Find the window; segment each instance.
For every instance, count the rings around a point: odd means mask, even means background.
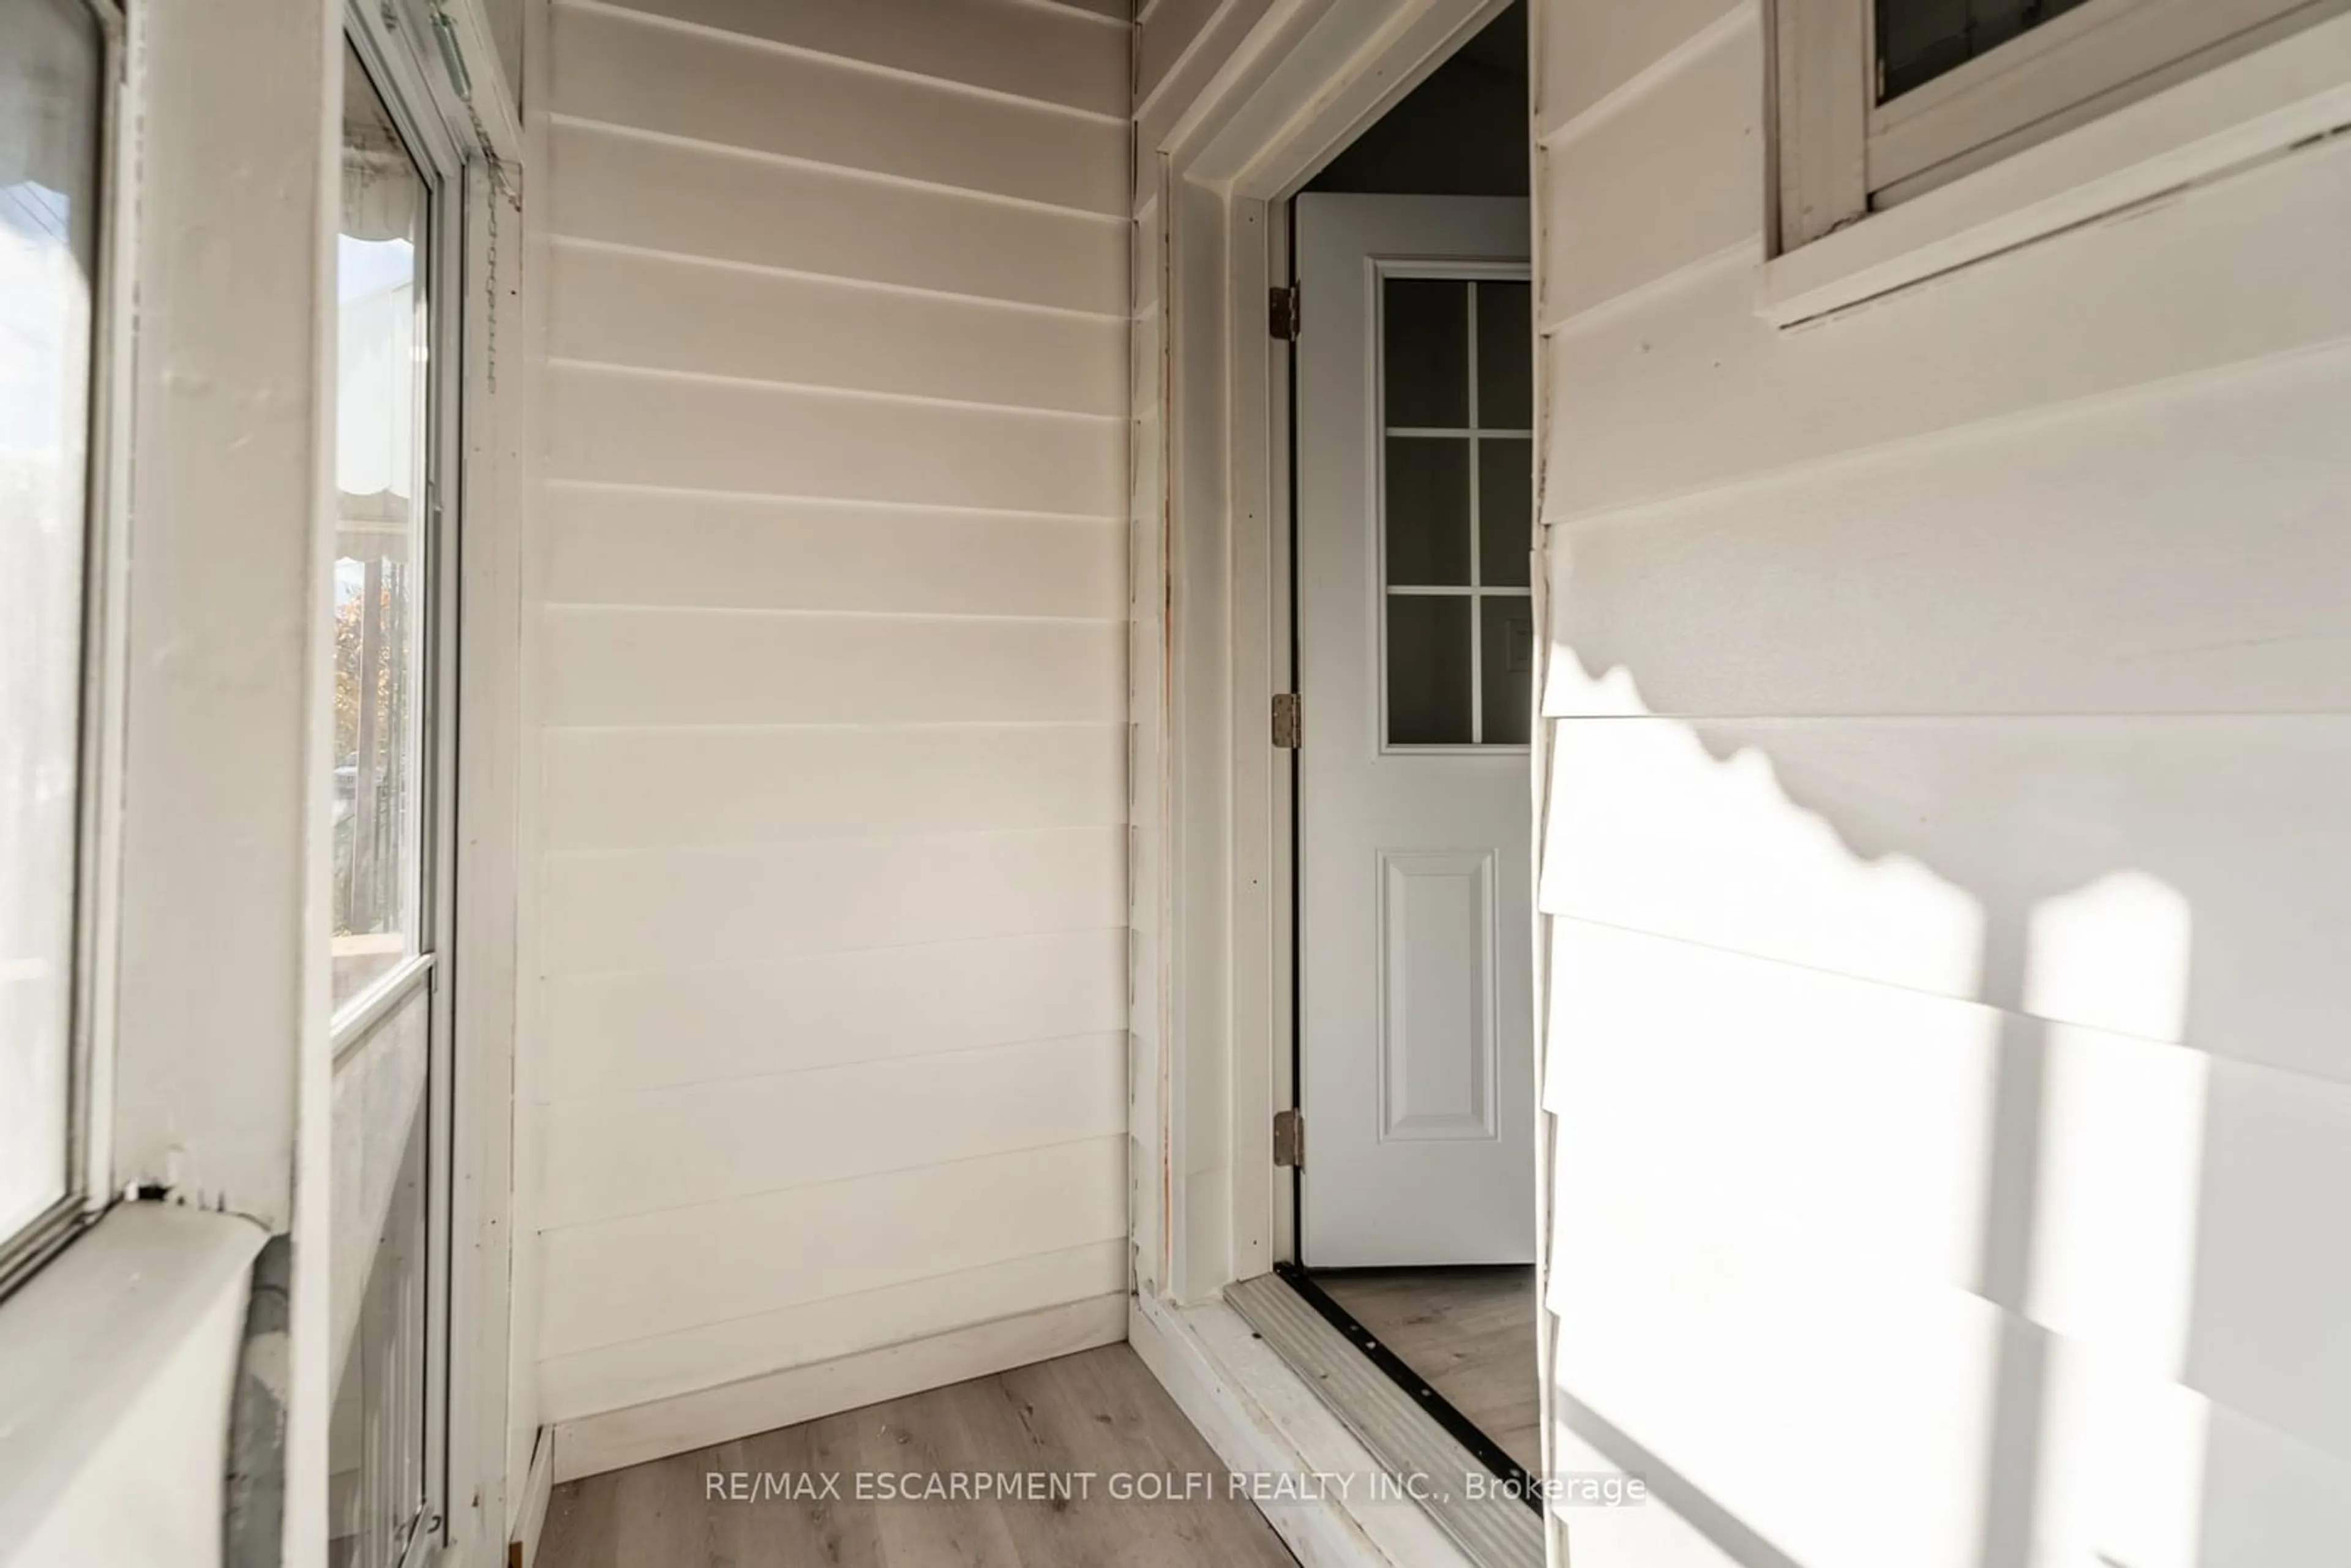
[[[1779,0],[1776,13],[1779,242],[1789,250],[2318,21],[2351,10],[2351,0]]]
[[[85,635],[90,556],[95,343],[97,340],[99,173],[107,38],[99,19],[81,0],[0,0],[0,1285],[69,1225],[78,1207],[77,963],[81,928]]]
[[[1382,424],[1380,549],[1385,742],[1391,747],[1528,744],[1531,715],[1532,631],[1530,570],[1532,455],[1531,286],[1514,276],[1440,277],[1388,267],[1380,278],[1379,378]]]
[[[403,114],[422,95],[391,48],[344,49],[340,229],[338,239],[337,481],[332,643],[335,735],[331,956],[334,1016],[329,1314],[333,1345],[329,1557],[335,1568],[398,1568],[434,1530],[438,1404],[447,1338],[435,1315],[436,1291],[446,1291],[445,1199],[432,1174],[447,1126],[435,1087],[445,1081],[449,1024],[437,947],[445,920],[446,864],[436,851],[450,815],[442,808],[449,665],[436,573],[443,566],[436,476],[448,453],[453,336],[434,284],[448,275],[451,183],[415,133],[424,122]]]
[[[1874,16],[1879,66],[1878,95],[1887,102],[1986,53],[2016,37],[2084,4],[2086,0],[1876,0]]]

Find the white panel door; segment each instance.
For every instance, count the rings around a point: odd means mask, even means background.
[[[1527,203],[1510,199],[1306,194],[1295,202],[1301,325],[1296,358],[1299,687],[1305,716],[1299,766],[1301,1103],[1306,1123],[1300,1256],[1311,1267],[1529,1262],[1534,1255],[1529,749],[1533,671],[1529,565],[1531,538],[1531,370]]]

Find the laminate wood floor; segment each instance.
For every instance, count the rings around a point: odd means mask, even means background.
[[[1536,1302],[1533,1270],[1530,1267],[1440,1268],[1315,1271],[1312,1281],[1529,1471],[1540,1469]]]
[[[1123,1343],[564,1485],[553,1493],[538,1568],[1293,1568],[1294,1561],[1262,1515],[1249,1502],[1222,1496],[1225,1468],[1129,1347]],[[1050,1500],[859,1500],[857,1476],[914,1478],[917,1488],[949,1485],[956,1474],[1094,1471],[1085,1493]],[[1212,1477],[1217,1495],[1196,1500],[1120,1500],[1109,1495],[1112,1474]],[[740,1477],[771,1495],[742,1501],[714,1494]],[[840,1478],[838,1499],[777,1495],[818,1489],[826,1476]]]

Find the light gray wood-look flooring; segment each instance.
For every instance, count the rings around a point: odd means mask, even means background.
[[[1129,1347],[1118,1343],[568,1484],[554,1492],[538,1568],[1293,1568],[1294,1559],[1251,1504],[1218,1495],[1190,1501],[1114,1500],[1106,1481],[1112,1473],[1214,1477],[1220,1495],[1225,1468]],[[1088,1494],[1052,1500],[856,1500],[856,1474],[946,1476],[980,1471],[1096,1472]],[[839,1500],[711,1497],[710,1475],[841,1478]]]
[[[1314,1271],[1313,1281],[1529,1471],[1540,1469],[1536,1298],[1533,1269],[1530,1267],[1438,1268]]]

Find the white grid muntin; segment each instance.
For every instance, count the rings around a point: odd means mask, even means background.
[[[1375,602],[1374,732],[1382,754],[1503,756],[1528,752],[1529,744],[1485,741],[1482,602],[1486,599],[1531,599],[1531,586],[1489,586],[1479,581],[1482,518],[1479,447],[1484,439],[1533,441],[1531,428],[1482,427],[1479,423],[1478,283],[1532,281],[1528,263],[1374,257],[1370,262],[1369,353],[1367,357],[1372,438],[1367,444],[1373,539],[1371,588]],[[1462,440],[1468,451],[1468,584],[1389,584],[1386,558],[1387,519],[1386,454],[1389,436]],[[1384,283],[1392,278],[1458,282],[1465,287],[1468,423],[1462,426],[1390,425],[1386,419]],[[1471,601],[1468,622],[1471,741],[1465,743],[1399,743],[1389,740],[1389,601],[1392,597],[1460,597]]]

